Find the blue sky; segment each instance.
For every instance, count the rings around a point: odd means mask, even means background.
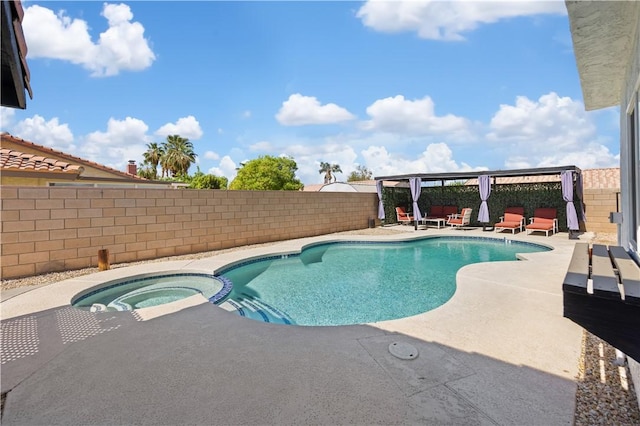
[[[34,97],[24,110],[1,108],[1,129],[21,138],[122,170],[131,159],[141,162],[147,143],[165,141],[167,134],[178,134],[193,141],[200,170],[233,179],[239,163],[265,155],[288,155],[298,163],[298,177],[306,184],[322,183],[319,162],[339,164],[344,172],[336,177],[342,181],[360,164],[378,175],[569,165],[587,168],[619,166],[619,116],[616,108],[585,113],[564,1],[452,1],[411,1],[405,2],[285,1],[244,2],[194,1],[81,2],[24,1],[24,26]]]

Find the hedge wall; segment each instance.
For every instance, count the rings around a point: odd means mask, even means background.
[[[488,205],[491,225],[498,222],[506,207],[517,206],[524,207],[526,222],[533,216],[534,210],[539,207],[556,208],[560,231],[567,231],[566,218],[566,204],[562,197],[561,186],[560,182],[546,183],[493,185],[488,201]],[[478,212],[481,202],[477,186],[463,185],[447,185],[445,186],[422,187],[418,204],[422,214],[428,211],[430,205],[453,205],[458,207],[458,211],[466,207],[473,208],[471,220],[471,226],[484,226],[477,221]],[[395,210],[395,206],[402,206],[408,211],[412,211],[412,202],[409,188],[383,188],[383,200],[385,208],[386,224],[397,223]],[[575,202],[576,209],[579,213],[579,202]],[[578,200],[576,193],[573,200]]]

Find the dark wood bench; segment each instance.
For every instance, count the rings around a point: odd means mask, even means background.
[[[628,356],[636,360],[640,360],[640,266],[634,261],[623,247],[595,244],[590,248],[588,243],[576,243],[574,250],[563,284],[564,316],[570,319],[623,352]]]

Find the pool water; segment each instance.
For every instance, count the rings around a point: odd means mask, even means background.
[[[233,289],[227,298],[220,303],[221,307],[252,319],[270,322],[303,325],[340,325],[369,323],[411,316],[437,308],[450,299],[456,291],[455,276],[460,267],[473,263],[494,261],[517,260],[516,253],[547,251],[548,247],[508,240],[462,237],[439,237],[399,243],[334,243],[317,245],[303,250],[301,254],[249,262],[222,272],[233,284]]]
[[[101,286],[75,296],[72,302],[73,306],[94,311],[125,311],[160,305],[183,299],[197,294],[201,294],[211,301],[215,301],[227,295],[230,290],[230,284],[209,274],[187,273],[157,274],[156,275],[132,277],[105,283]]]

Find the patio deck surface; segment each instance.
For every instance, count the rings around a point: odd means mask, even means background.
[[[51,284],[6,299],[0,305],[2,317],[2,392],[8,392],[2,424],[444,424],[557,425],[573,423],[578,361],[581,348],[582,329],[562,316],[562,282],[575,242],[564,233],[548,237],[532,235],[439,229],[417,230],[405,225],[398,235],[373,236],[333,235],[288,241],[265,247],[240,250],[206,259],[154,263],[116,269]],[[227,312],[195,296],[176,303],[130,312],[89,313],[67,305],[74,294],[99,282],[144,272],[167,270],[210,271],[234,261],[263,254],[292,252],[311,242],[345,240],[397,240],[431,235],[457,235],[505,238],[549,244],[556,248],[549,252],[525,254],[526,260],[468,265],[457,273],[457,291],[449,302],[432,311],[404,319],[355,326],[311,327],[277,325],[249,320]],[[391,355],[387,347],[394,342],[409,343],[419,350],[419,357],[403,361]]]

